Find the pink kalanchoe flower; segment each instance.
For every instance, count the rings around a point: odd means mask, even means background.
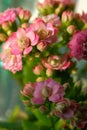
[[[0,13],[0,25],[3,23],[8,21],[12,23],[16,20],[17,13],[15,8],[10,8],[12,9],[8,9],[5,11],[6,12]]]
[[[68,55],[65,54],[63,57],[59,57],[58,55],[52,55],[47,58],[48,59],[43,59],[42,62],[43,66],[50,69],[55,70],[64,70],[68,68],[71,64],[70,60],[69,62],[68,59]]]
[[[48,96],[49,101],[53,102],[57,102],[61,100],[62,99],[63,99],[65,93],[64,92],[64,87],[62,85],[50,78],[45,81],[45,86],[47,86],[47,90],[50,90],[48,91],[49,93],[49,98]]]
[[[50,78],[44,81],[38,82],[37,82],[33,84],[32,83],[25,85],[23,92],[22,90],[22,95],[24,95],[31,98],[29,98],[29,99],[32,104],[37,104],[35,105],[44,104],[46,99],[47,100],[48,100],[52,102],[57,102],[61,100],[62,98],[63,100],[64,94],[64,87],[56,81]],[[32,87],[32,89],[30,92],[30,87]],[[32,94],[31,95],[31,96],[28,95]]]
[[[41,50],[42,49],[41,45],[42,46],[46,47],[50,44],[58,41],[58,36],[57,38],[58,30],[58,29],[51,24],[53,23],[45,23],[42,19],[38,18],[37,19],[36,18],[30,26],[29,29],[30,29],[36,33],[39,37],[39,41],[38,41],[37,48],[40,48],[41,46]],[[39,47],[38,45],[39,43],[40,45]]]
[[[19,55],[14,55],[11,53],[11,49],[9,48],[7,49],[6,49],[0,54],[0,58],[2,62],[3,68],[8,70],[14,73],[14,74],[18,71],[22,70],[22,57],[19,53]]]
[[[38,45],[37,44],[39,40],[39,35],[35,33],[31,27],[30,27],[26,29],[26,35],[30,40],[31,47],[32,46]]]
[[[77,58],[79,60],[83,59],[87,60],[87,30],[84,30],[80,31],[74,34],[71,40],[68,45],[68,46],[70,49],[70,56],[73,57]]]
[[[33,104],[44,104],[46,98],[43,96],[42,91],[44,87],[44,82],[36,82],[34,85],[35,90],[34,88],[33,98],[31,100]]]
[[[32,51],[32,46],[30,44],[30,40],[27,36],[27,35],[26,31],[22,28],[19,28],[16,33],[15,31],[9,38],[7,42],[11,43],[10,44],[10,46],[12,53],[13,54],[15,55],[20,54],[25,54],[23,55],[28,54]]]
[[[55,14],[50,14],[46,16],[43,16],[42,19],[43,19],[45,23],[52,23],[53,26],[60,26],[61,24],[60,18]]]

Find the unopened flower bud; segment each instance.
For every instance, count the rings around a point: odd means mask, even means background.
[[[38,77],[36,80],[36,82],[40,82],[44,80],[43,77]]]
[[[30,84],[26,84],[23,90],[22,92],[21,90],[21,94],[27,97],[32,96],[34,88],[32,87],[32,83],[28,83]]]
[[[67,27],[67,31],[69,34],[73,34],[75,31],[75,26],[73,25],[71,25]]]
[[[46,74],[48,77],[52,76],[53,72],[53,70],[49,68],[46,70]]]
[[[5,31],[9,31],[10,29],[10,27],[9,22],[6,22],[2,23],[2,29]]]
[[[44,113],[48,112],[48,108],[45,106],[40,106],[39,110],[43,113]]]
[[[64,88],[64,90],[66,90],[70,88],[70,84],[68,82],[63,84]]]
[[[81,80],[79,80],[75,83],[75,87],[80,87],[82,83]]]
[[[28,27],[28,23],[24,23],[19,26],[25,29]]]
[[[63,23],[70,22],[73,20],[74,16],[73,12],[69,11],[64,11],[62,15],[62,21]]]
[[[37,44],[37,49],[42,52],[43,51],[44,51],[47,46],[45,43],[41,42]]]
[[[87,95],[87,86],[85,87],[83,87],[82,90],[83,94],[86,95]]]
[[[19,12],[18,15],[19,19],[24,21],[28,21],[31,15],[31,14],[29,10],[23,10],[21,7],[18,12]]]
[[[5,34],[1,33],[0,34],[0,42],[2,42],[6,41],[7,38]]]
[[[10,30],[9,31],[8,29],[7,34],[9,37],[12,33],[12,31]]]
[[[37,75],[40,75],[43,69],[42,65],[38,64],[40,65],[35,66],[33,69],[33,73]]]

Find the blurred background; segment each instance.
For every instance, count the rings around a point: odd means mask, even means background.
[[[17,105],[21,107],[23,109],[24,106],[23,105],[20,98],[20,87],[17,82],[18,81],[14,80],[8,72],[8,71],[3,70],[1,66],[1,63],[0,65],[0,120],[6,120],[9,116],[10,114]],[[37,12],[35,7],[38,0],[0,0],[0,12],[4,11],[6,9],[11,7],[15,7],[22,6],[23,8],[28,9],[32,12],[33,16],[32,19],[36,16],[38,12]],[[83,0],[76,0],[77,4],[76,8],[76,12],[82,12],[82,10],[86,10],[87,9],[86,4],[85,4],[87,0],[81,1]]]

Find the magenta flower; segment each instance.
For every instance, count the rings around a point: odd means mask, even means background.
[[[47,84],[47,88],[49,91],[49,98],[48,96],[49,101],[53,102],[57,102],[63,98],[64,96],[64,87],[62,85],[50,78],[46,80],[45,83],[46,84],[45,87]]]
[[[52,55],[47,58],[48,59],[43,59],[42,62],[43,66],[50,69],[55,70],[64,70],[68,68],[70,66],[71,62],[69,61],[68,60],[68,55],[65,54],[63,57],[59,57],[58,55]]]
[[[70,56],[73,57],[77,58],[79,60],[83,59],[87,60],[87,30],[84,30],[80,31],[74,34],[71,40],[68,45],[68,46],[70,49]]]
[[[25,86],[22,92],[22,96],[23,95],[30,97],[30,101],[32,104],[41,105],[39,104],[44,104],[46,100],[53,102],[55,102],[55,103],[59,101],[63,98],[64,94],[64,90],[63,86],[58,83],[59,82],[52,80],[54,79],[48,79],[45,81],[37,82],[33,84],[31,83],[30,83],[26,85]],[[30,91],[31,86],[32,88]],[[28,95],[32,94],[31,95],[31,96]]]

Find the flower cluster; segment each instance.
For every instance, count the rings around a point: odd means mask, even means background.
[[[37,5],[39,12],[39,16],[34,19],[30,22],[29,20],[31,15],[30,11],[24,9],[20,7],[16,8],[8,9],[2,13],[0,13],[0,41],[2,48],[2,50],[0,54],[0,58],[2,63],[3,68],[10,71],[14,74],[21,84],[22,86],[21,94],[23,98],[23,103],[28,107],[37,109],[51,118],[56,116],[57,120],[61,119],[65,120],[69,120],[73,127],[85,128],[87,121],[87,91],[83,84],[77,83],[81,76],[78,76],[78,62],[82,60],[87,60],[87,15],[84,11],[82,14],[78,14],[73,11],[75,4],[73,0],[44,0],[43,4],[39,2]],[[73,78],[75,73],[76,79]],[[86,90],[85,92],[82,90]]]

